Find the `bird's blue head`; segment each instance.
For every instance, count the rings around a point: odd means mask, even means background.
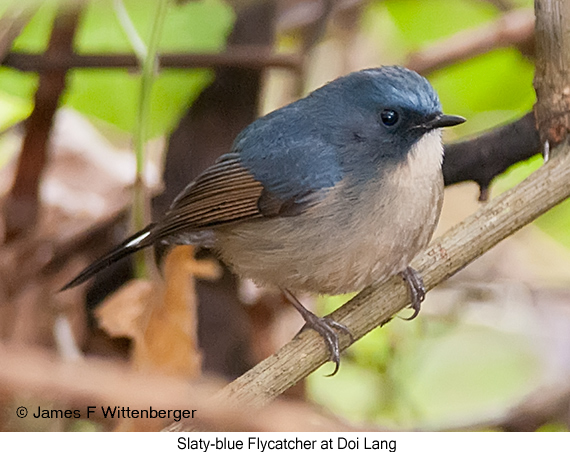
[[[399,67],[389,66],[355,72],[335,80],[313,92],[308,96],[271,113],[251,124],[236,139],[232,151],[240,153],[241,163],[271,192],[284,198],[294,198],[300,193],[307,193],[334,186],[349,175],[355,184],[378,177],[380,173],[404,162],[412,149],[429,151],[430,146],[416,146],[424,135],[436,129],[461,123],[465,120],[459,117],[443,115],[437,94],[427,80],[415,72]],[[438,153],[435,157],[436,164],[441,164],[441,148],[438,136],[434,136]]]
[[[356,151],[354,157],[363,161],[358,149],[371,154],[370,158],[395,159],[404,157],[423,135],[435,129],[456,125],[464,122],[464,118],[443,114],[438,96],[432,86],[426,79],[415,72],[398,66],[386,66],[352,73],[336,80],[316,91],[311,95],[315,100],[326,99],[328,122],[331,126],[335,142]]]

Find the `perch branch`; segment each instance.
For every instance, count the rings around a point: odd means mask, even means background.
[[[568,144],[559,154],[517,186],[499,196],[481,208],[474,214],[434,241],[426,251],[416,257],[411,265],[423,275],[425,285],[428,290],[445,280],[511,234],[570,196],[570,156]],[[248,403],[258,406],[264,405],[322,365],[328,358],[327,348],[319,335],[310,329],[302,332],[276,353],[224,388],[218,395],[221,399],[228,399],[235,403]],[[356,340],[374,328],[387,322],[410,302],[404,283],[400,277],[394,277],[383,283],[369,286],[331,315],[333,319],[347,326]],[[345,349],[349,345],[347,337],[341,337],[341,348]]]

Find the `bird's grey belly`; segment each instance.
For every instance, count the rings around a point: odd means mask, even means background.
[[[370,284],[387,278],[405,269],[413,258],[430,240],[440,215],[443,186],[441,171],[438,165],[432,172],[416,171],[410,168],[384,175],[381,183],[372,184],[355,199],[341,189],[330,193],[327,199],[300,216],[268,219],[234,225],[216,231],[216,248],[221,258],[241,276],[249,278],[262,285],[274,285],[296,291],[335,294],[359,290]]]

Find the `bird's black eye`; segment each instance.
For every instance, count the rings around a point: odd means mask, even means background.
[[[397,123],[399,119],[399,115],[396,111],[389,109],[385,109],[380,113],[380,117],[381,119],[383,124],[389,127],[393,126]]]

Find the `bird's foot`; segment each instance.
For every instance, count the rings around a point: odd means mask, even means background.
[[[411,298],[411,302],[410,304],[414,312],[410,317],[404,320],[411,320],[417,317],[420,311],[421,306],[421,302],[424,301],[426,292],[422,277],[416,270],[408,266],[405,270],[401,272],[401,276],[408,285],[410,292]]]
[[[306,322],[304,328],[311,328],[321,335],[325,341],[330,354],[330,360],[336,364],[333,372],[326,376],[333,376],[338,372],[340,364],[340,353],[339,338],[338,333],[334,330],[338,330],[346,334],[350,337],[351,342],[354,340],[351,333],[347,327],[327,317],[319,317],[309,311],[311,315],[310,318],[305,318]]]
[[[346,334],[350,337],[352,343],[353,337],[349,329],[342,324],[328,317],[319,317],[303,306],[292,293],[287,290],[282,290],[288,300],[298,311],[302,316],[306,322],[304,328],[311,328],[321,335],[325,341],[330,354],[330,360],[335,363],[335,368],[333,372],[326,376],[332,376],[337,373],[340,365],[340,353],[339,336],[336,330]]]

